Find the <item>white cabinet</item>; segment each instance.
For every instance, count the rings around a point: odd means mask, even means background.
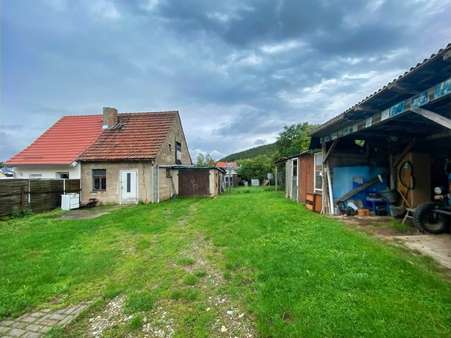
[[[62,195],[61,196],[61,209],[64,210],[78,209],[80,206],[79,194],[75,193],[70,193]]]

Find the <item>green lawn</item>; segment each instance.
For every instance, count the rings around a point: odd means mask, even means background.
[[[323,336],[451,337],[451,282],[426,258],[412,255],[404,250],[386,244],[365,234],[347,228],[339,222],[307,211],[300,205],[284,199],[281,193],[256,189],[240,189],[213,199],[183,199],[165,202],[158,205],[140,205],[117,209],[106,215],[91,220],[63,220],[59,211],[0,222],[0,318],[13,317],[35,308],[60,307],[86,300],[94,300],[93,307],[76,322],[64,330],[55,330],[53,335],[80,336],[89,329],[89,319],[102,312],[106,304],[115,297],[127,296],[123,311],[132,318],[109,329],[104,333],[111,336],[143,335],[144,320],[163,307],[171,318],[176,336],[216,336],[215,322],[223,308],[210,310],[212,296],[225,294],[235,306],[246,312],[259,336],[270,337]],[[206,287],[206,281],[215,270],[220,274],[216,288]]]

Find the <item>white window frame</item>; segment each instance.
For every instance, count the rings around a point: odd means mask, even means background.
[[[320,175],[323,179],[323,170],[322,166],[323,158],[323,153],[321,152],[316,152],[318,153],[314,153],[314,167],[313,174],[314,188],[314,192],[321,192],[321,194],[323,190],[321,185],[321,188],[317,188],[316,184],[317,182],[316,177],[317,171],[316,166],[317,168],[317,161],[319,160],[321,164],[321,168]]]

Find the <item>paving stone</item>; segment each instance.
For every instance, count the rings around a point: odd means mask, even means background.
[[[31,332],[27,332],[26,334],[21,337],[26,338],[37,338],[41,337],[41,334],[39,333]]]
[[[48,326],[52,326],[56,324],[59,321],[49,318],[47,319],[46,319],[40,322],[39,324]]]
[[[43,312],[33,312],[35,313],[31,313],[30,316],[37,318],[39,318],[45,315],[45,313]]]
[[[29,315],[26,315],[28,316],[24,316],[26,317],[19,319],[24,322],[31,323],[35,321],[36,319],[36,318]]]
[[[62,326],[64,326],[71,322],[76,316],[77,315],[69,315],[58,323]]]
[[[2,326],[9,326],[13,324],[15,322],[10,320],[5,320],[1,322],[0,323]]]
[[[19,329],[13,328],[8,334],[11,336],[15,337],[19,337],[23,335],[23,334],[27,332],[21,329]]]
[[[0,334],[5,334],[10,330],[12,329],[9,327],[4,326],[0,326]]]
[[[17,328],[22,329],[27,326],[30,325],[29,323],[25,322],[16,321],[18,322],[14,322],[11,326],[13,328]]]
[[[41,328],[41,326],[40,325],[32,324],[26,327],[27,332],[28,331],[39,332]]]
[[[60,320],[64,319],[64,315],[57,313],[55,313],[51,315],[50,318],[50,319],[59,320]]]

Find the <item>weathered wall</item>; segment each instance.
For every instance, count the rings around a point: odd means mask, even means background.
[[[56,165],[52,166],[46,165],[29,165],[15,166],[16,178],[22,179],[33,178],[37,177],[31,177],[32,174],[38,174],[42,175],[38,178],[54,179],[58,178],[56,174],[58,172],[69,172],[69,179],[80,179],[80,165],[78,164],[75,166],[60,166]]]
[[[299,201],[305,203],[306,199],[306,193],[313,193],[314,189],[313,185],[314,183],[314,158],[313,154],[304,154],[299,157],[299,171],[298,176],[299,184]]]
[[[178,194],[178,170],[175,170],[167,168],[159,168],[159,200],[162,201],[169,199],[173,196]]]
[[[102,203],[120,203],[120,170],[137,169],[138,200],[145,202],[152,202],[152,167],[150,161],[144,161],[142,162],[83,162],[81,166],[81,199],[82,203],[88,202],[90,198],[96,198]],[[106,191],[100,191],[94,192],[93,189],[92,170],[95,169],[106,169]]]
[[[209,172],[209,186],[210,196],[215,196],[219,195],[220,191],[220,179],[221,179],[219,171],[214,169],[211,169]]]
[[[171,128],[165,141],[162,145],[159,153],[156,160],[158,165],[164,165],[175,164],[176,156],[176,142],[181,143],[181,147],[182,153],[181,160],[183,165],[191,165],[192,163],[187,144],[184,135],[181,123],[178,118],[177,121],[172,128]]]

